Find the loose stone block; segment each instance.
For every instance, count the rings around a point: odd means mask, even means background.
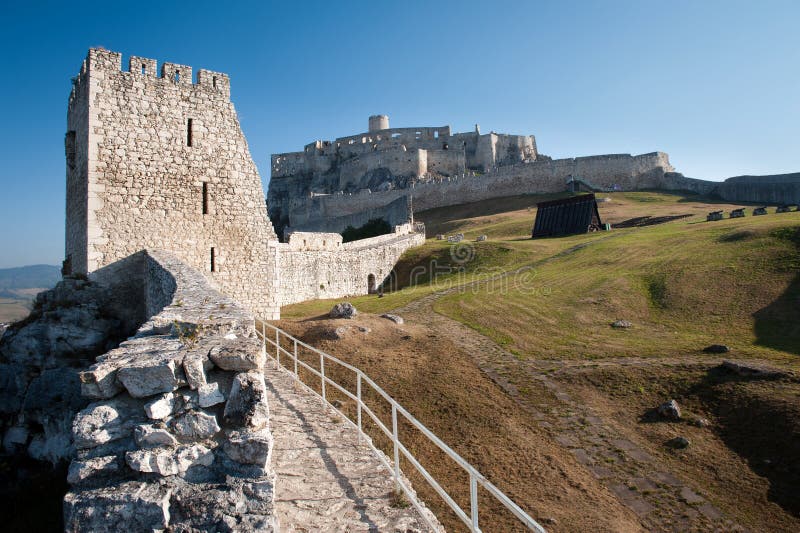
[[[146,473],[155,473],[165,476],[175,475],[184,473],[190,468],[197,465],[210,466],[214,460],[213,452],[201,444],[196,444],[189,446],[181,446],[177,448],[167,447],[130,451],[126,453],[126,461],[133,470]]]
[[[224,421],[231,427],[242,427],[256,429],[267,428],[269,421],[269,413],[264,379],[262,374],[255,372],[239,373],[234,379],[229,397],[224,410]]]

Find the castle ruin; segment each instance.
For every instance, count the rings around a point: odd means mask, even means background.
[[[126,73],[121,70],[121,54],[101,49],[91,49],[74,81],[69,101],[65,146],[67,163],[66,272],[88,274],[145,249],[168,250],[202,273],[222,291],[267,320],[280,318],[280,306],[310,298],[332,298],[365,293],[385,279],[404,250],[425,240],[406,219],[399,221],[393,234],[342,245],[340,236],[295,235],[293,241],[280,244],[268,216],[262,186],[230,96],[230,80],[226,74],[199,69],[195,80],[190,66],[163,62],[159,73],[155,60],[131,56]]]

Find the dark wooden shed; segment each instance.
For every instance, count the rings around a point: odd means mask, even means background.
[[[577,234],[601,230],[603,226],[601,221],[595,196],[594,194],[586,194],[567,198],[538,203],[535,223],[532,233],[532,238]]]

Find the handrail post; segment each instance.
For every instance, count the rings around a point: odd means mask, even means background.
[[[470,495],[471,517],[472,524],[471,529],[474,532],[479,532],[478,507],[477,482],[477,479],[473,473],[470,473]]]
[[[293,349],[294,355],[294,368],[295,378],[298,379],[298,347],[297,340],[298,339],[294,338],[294,351]]]
[[[397,415],[397,409],[394,403],[392,405],[392,419],[393,433],[394,455],[394,471],[396,490],[400,491],[400,476],[399,453],[399,447]]]
[[[320,355],[321,381],[321,389],[323,401],[327,403],[326,394],[325,371],[324,360],[324,356],[321,352]]]
[[[361,443],[363,430],[362,429],[362,408],[361,385],[361,376],[360,371],[357,375],[357,414],[358,434],[358,438],[360,444]]]

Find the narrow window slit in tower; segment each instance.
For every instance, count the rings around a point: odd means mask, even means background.
[[[187,122],[187,146],[191,147],[192,145],[192,129],[193,121],[190,117]]]
[[[207,182],[202,182],[202,214],[208,214],[208,186]]]
[[[218,77],[214,76],[212,78],[212,85],[215,89],[217,86],[217,78]]]
[[[142,75],[146,75],[146,64],[142,64],[141,69],[141,73]]]
[[[211,246],[210,255],[210,271],[212,272],[216,272],[215,259],[215,248]]]
[[[178,70],[176,70],[174,74],[174,81],[175,83],[179,83],[180,79],[180,71]]]

